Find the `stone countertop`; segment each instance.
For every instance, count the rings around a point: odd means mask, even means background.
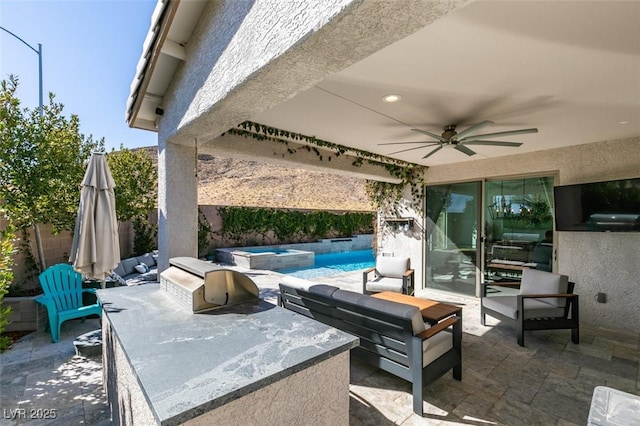
[[[156,284],[98,290],[97,294],[103,305],[104,312],[135,373],[154,414],[160,424],[178,424],[221,406],[235,399],[267,386],[295,373],[357,346],[358,338],[293,312],[261,300],[196,314],[185,310]]]

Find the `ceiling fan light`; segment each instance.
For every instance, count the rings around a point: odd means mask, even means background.
[[[387,103],[391,103],[398,102],[400,99],[401,101],[401,96],[397,94],[388,94],[383,97],[382,100]]]

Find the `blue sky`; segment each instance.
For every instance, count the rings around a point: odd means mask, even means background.
[[[69,1],[57,0],[41,1],[19,0],[0,0],[0,25],[18,36],[37,50],[39,42],[43,46],[43,102],[47,105],[49,92],[54,92],[56,101],[64,105],[64,116],[75,114],[80,118],[81,132],[97,139],[104,137],[107,151],[122,145],[129,148],[157,145],[157,134],[153,132],[129,128],[125,120],[125,111],[131,83],[150,23],[151,16],[157,0],[81,0]],[[38,107],[38,55],[5,31],[0,30],[0,78],[7,79],[11,73],[19,77],[18,95],[23,107],[34,109]]]

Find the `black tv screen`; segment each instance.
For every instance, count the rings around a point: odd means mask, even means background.
[[[554,212],[557,231],[623,232],[640,232],[640,178],[560,186],[554,187]]]

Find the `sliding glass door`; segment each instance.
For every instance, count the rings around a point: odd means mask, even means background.
[[[426,186],[426,198],[425,284],[430,288],[478,296],[481,282],[518,281],[524,268],[534,268],[547,271],[553,270],[555,248],[553,241],[553,177],[538,177]]]
[[[480,206],[481,182],[469,182],[447,185],[427,186],[426,191],[426,229],[427,233],[426,244],[426,287],[471,295],[476,295],[477,281],[479,276],[479,268],[477,264],[480,232],[478,227]]]
[[[533,268],[548,271],[553,270],[553,177],[532,178],[487,181],[485,185],[485,249],[484,282],[490,282],[519,280],[524,268]]]

